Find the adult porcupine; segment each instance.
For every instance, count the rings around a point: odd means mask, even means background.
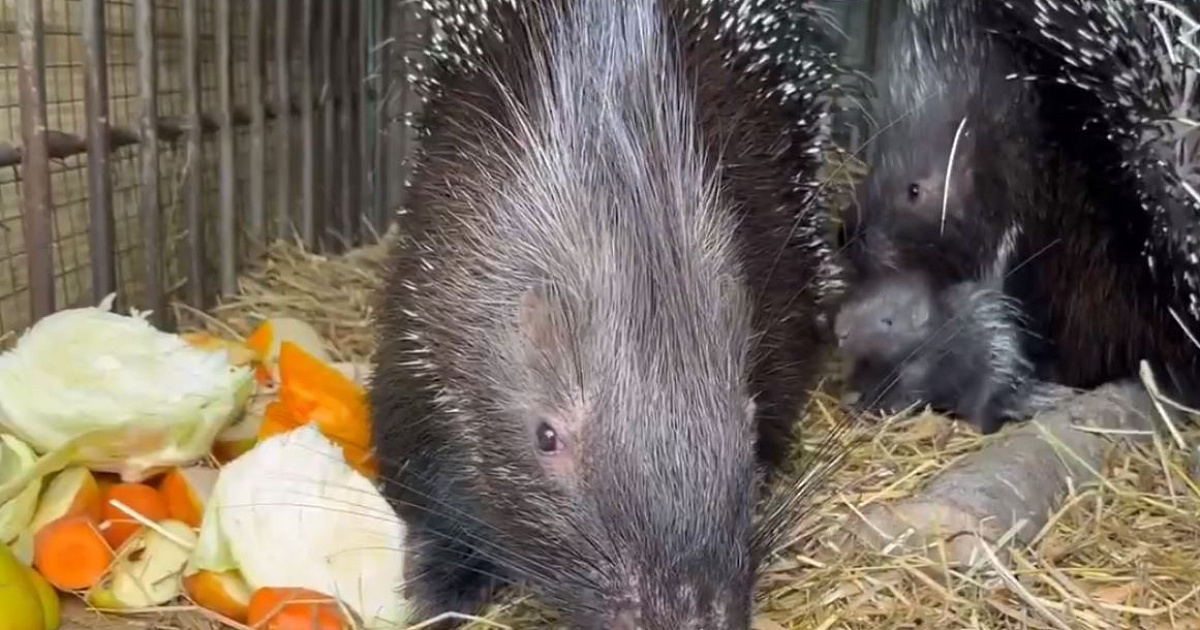
[[[1125,211],[1137,229],[1127,235],[1138,244],[1154,281],[1147,294],[1158,310],[1168,310],[1176,325],[1168,325],[1160,344],[1180,344],[1188,351],[1169,364],[1194,377],[1195,341],[1179,333],[1200,331],[1200,160],[1200,52],[1197,35],[1200,30],[1200,2],[1193,0],[1038,0],[1016,3],[1005,0],[1005,15],[1012,24],[1005,31],[1018,44],[1031,70],[1031,78],[1054,92],[1046,100],[1060,126],[1059,134],[1068,149],[1086,161],[1099,147],[1106,159],[1089,163],[1090,184],[1115,212]]]
[[[823,158],[825,106],[820,98],[836,80],[829,57],[795,39],[770,55],[753,43],[810,27],[811,7],[794,3],[576,0],[472,1],[434,3],[439,25],[422,142],[380,313],[378,363],[371,389],[376,441],[389,494],[408,527],[409,592],[419,617],[477,611],[498,583],[524,582],[579,628],[673,630],[680,628],[747,629],[755,574],[803,491],[755,519],[762,470],[780,462],[789,444],[791,426],[821,363],[816,304],[831,270],[813,180]],[[781,53],[804,57],[790,76],[776,60]]]
[[[844,234],[859,287],[876,286],[892,273],[923,273],[939,292],[995,299],[940,300],[953,314],[945,327],[909,359],[920,363],[941,343],[957,344],[964,356],[987,358],[959,368],[980,370],[987,378],[966,379],[981,386],[947,393],[929,403],[966,416],[986,433],[1049,402],[1050,382],[1083,389],[1136,374],[1138,362],[1146,359],[1184,383],[1195,377],[1195,355],[1167,310],[1171,293],[1146,262],[1145,247],[1159,240],[1154,234],[1156,217],[1130,196],[1139,188],[1108,179],[1130,157],[1115,143],[1069,122],[1096,105],[1068,95],[1075,87],[1028,77],[1035,66],[1049,67],[1001,4],[973,0],[913,1],[904,3],[893,31],[889,62],[880,78],[879,115],[889,127],[881,133],[870,173],[860,192],[858,213],[848,218]],[[885,391],[895,384],[894,372],[863,387],[863,406],[905,394]],[[1183,257],[1168,258],[1172,273],[1186,269]],[[957,330],[971,330],[949,342],[941,337]],[[1105,105],[1129,110],[1118,96]],[[867,299],[851,290],[851,305]]]

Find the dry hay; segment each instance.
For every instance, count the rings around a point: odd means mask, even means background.
[[[819,499],[819,521],[808,536],[787,550],[763,578],[756,630],[954,628],[1090,630],[1132,628],[1160,630],[1200,628],[1200,486],[1188,472],[1194,463],[1189,454],[1168,445],[1141,449],[1114,448],[1107,459],[1104,482],[1076,487],[1032,545],[1011,550],[1011,562],[999,571],[986,558],[973,570],[936,578],[929,572],[937,563],[914,557],[887,557],[862,551],[840,551],[835,545],[838,524],[865,505],[898,500],[918,493],[926,481],[953,462],[998,437],[983,438],[943,418],[926,413],[905,422],[894,421],[856,451]],[[204,318],[208,329],[248,332],[258,319],[270,315],[291,315],[312,322],[325,333],[339,356],[362,357],[370,355],[370,298],[382,252],[380,246],[342,258],[319,257],[289,245],[276,245],[265,264],[242,279],[243,294],[215,309],[219,321]],[[548,614],[525,595],[517,595],[490,610],[488,620],[513,628],[557,627]],[[817,443],[841,413],[828,396],[817,396],[806,418],[809,445]],[[1184,435],[1190,444],[1200,443],[1200,431]],[[496,627],[475,622],[471,628]]]
[[[246,336],[266,317],[293,317],[310,323],[329,343],[329,351],[339,362],[369,359],[373,342],[369,326],[375,299],[374,292],[384,260],[389,235],[382,243],[353,250],[343,256],[331,257],[309,252],[294,243],[278,241],[265,252],[263,261],[239,278],[239,292],[208,311],[201,312],[180,303],[173,305],[182,329],[201,329],[227,337],[238,338]]]

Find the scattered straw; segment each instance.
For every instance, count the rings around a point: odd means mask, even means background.
[[[782,553],[762,577],[754,630],[862,630],[924,628],[1139,630],[1196,630],[1200,625],[1200,485],[1190,475],[1200,432],[1185,426],[1171,426],[1172,439],[1136,449],[1113,449],[1101,471],[1104,480],[1086,484],[1072,483],[1067,497],[1028,547],[1005,543],[1001,555],[986,547],[981,563],[965,574],[947,570],[935,559],[911,556],[885,556],[862,550],[847,551],[836,544],[839,527],[865,504],[895,502],[918,494],[930,479],[958,459],[982,447],[997,436],[981,437],[937,415],[922,414],[905,421],[891,420],[879,427],[878,436],[858,448],[816,501],[818,515],[812,526]],[[282,242],[268,250],[264,262],[241,279],[241,293],[205,315],[177,306],[181,323],[219,334],[247,334],[266,316],[294,316],[310,323],[329,340],[331,353],[340,360],[361,360],[372,355],[372,303],[385,248],[379,245],[341,257],[323,257]],[[477,619],[465,618],[472,630],[560,628],[553,614],[525,593],[515,592]],[[841,414],[831,396],[817,395],[805,420],[807,446],[817,446]],[[156,627],[213,630],[211,616],[173,612]],[[111,626],[97,626],[92,616],[90,622],[67,626],[72,630],[122,630],[136,625],[116,618]],[[830,179],[853,180],[860,168],[852,160],[831,169]]]
[[[877,437],[857,449],[817,502],[820,515],[811,530],[783,553],[762,578],[755,630],[919,628],[985,628],[995,630],[1035,628],[1183,630],[1200,628],[1200,493],[1196,481],[1187,477],[1193,455],[1172,439],[1133,450],[1114,449],[1103,469],[1104,481],[1073,485],[1070,494],[1028,548],[1004,544],[1003,562],[987,547],[982,563],[969,573],[943,572],[937,560],[908,556],[886,557],[864,551],[847,551],[834,545],[838,524],[867,503],[888,503],[915,495],[938,472],[995,438],[977,435],[934,414],[921,414],[909,420],[887,422]],[[377,248],[342,258],[323,258],[285,244],[272,248],[265,263],[242,280],[243,294],[214,310],[216,320],[198,322],[215,333],[225,326],[244,334],[267,315],[290,315],[312,322],[330,341],[334,355],[365,358],[371,354],[370,300],[383,252]],[[515,593],[466,627],[474,630],[559,628],[553,614],[524,593]],[[831,396],[815,397],[806,420],[808,445],[818,445],[841,413]],[[1200,441],[1200,432],[1177,425],[1178,440],[1193,446]]]
[[[180,304],[174,304],[180,327],[202,329],[218,335],[245,337],[266,317],[293,317],[310,323],[330,344],[330,352],[339,362],[368,359],[373,343],[370,326],[378,274],[384,262],[387,240],[382,244],[355,250],[344,256],[328,257],[306,251],[292,243],[278,242],[265,252],[263,262],[242,276],[239,281],[239,293],[205,313]]]

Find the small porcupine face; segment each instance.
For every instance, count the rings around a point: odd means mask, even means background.
[[[839,236],[854,273],[867,277],[910,269],[934,270],[932,279],[940,285],[965,279],[973,272],[980,253],[963,245],[974,240],[984,216],[976,200],[978,192],[976,165],[977,138],[970,124],[960,119],[917,112],[914,120],[900,121],[880,135],[876,149],[879,157],[857,191],[856,206],[844,220]]]
[[[919,274],[907,274],[894,276],[857,287],[842,306],[835,319],[835,332],[841,352],[867,363],[889,363],[900,360],[926,339],[932,329],[934,304],[932,289],[924,276]]]

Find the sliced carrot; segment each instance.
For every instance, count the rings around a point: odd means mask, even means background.
[[[170,514],[165,499],[159,491],[151,486],[139,483],[119,483],[112,486],[106,493],[103,512],[105,528],[104,537],[112,548],[119,550],[124,543],[141,529],[142,525],[132,518],[124,511],[114,505],[111,501],[116,500],[150,521],[157,521],[169,518]]]
[[[308,589],[293,587],[263,587],[254,592],[248,608],[247,625],[260,630],[343,630],[350,627],[335,598]]]
[[[80,591],[88,589],[100,582],[108,571],[114,557],[114,552],[98,529],[96,523],[86,515],[75,515],[56,520],[42,528],[35,536],[34,565],[37,571],[60,591]]]
[[[301,423],[316,423],[324,435],[343,446],[350,465],[367,467],[371,447],[370,420],[365,389],[333,367],[325,363],[291,342],[284,342],[281,346],[279,363],[280,379],[280,400]]]

